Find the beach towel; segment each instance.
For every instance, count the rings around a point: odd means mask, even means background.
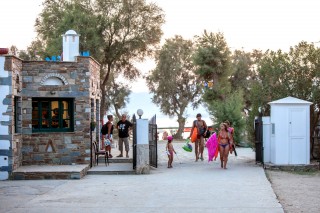
[[[213,158],[216,157],[218,148],[218,142],[217,138],[216,133],[213,133],[208,140],[206,144],[206,146],[208,150],[208,161],[213,161]]]

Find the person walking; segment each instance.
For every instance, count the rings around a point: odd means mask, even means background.
[[[127,118],[125,114],[123,114],[121,120],[117,123],[117,127],[119,136],[119,140],[118,144],[120,153],[121,154],[116,157],[123,157],[123,144],[125,145],[126,157],[129,158],[129,128],[133,126],[134,125],[125,118]]]
[[[176,152],[173,147],[172,142],[173,138],[172,136],[168,136],[167,139],[168,141],[166,146],[166,150],[168,157],[168,167],[166,168],[172,168],[172,164],[174,156],[173,152],[174,153],[176,154]]]
[[[233,140],[232,135],[229,133],[227,125],[228,124],[222,123],[221,122],[220,127],[219,133],[218,135],[219,151],[221,163],[221,168],[226,169],[227,169],[227,164],[230,147],[231,146],[233,145]]]
[[[231,122],[227,120],[223,123],[227,124],[228,131],[231,135],[234,140],[234,129],[231,125]],[[234,150],[236,157],[237,155],[237,153],[235,149],[235,143],[233,140],[233,143],[230,147],[230,151],[229,149],[230,154],[232,154]]]
[[[191,138],[192,135],[195,128],[197,128],[198,132],[197,139],[195,142],[195,153],[196,159],[195,161],[197,162],[199,158],[199,154],[202,161],[204,160],[203,156],[204,146],[204,138],[208,130],[208,129],[207,125],[205,121],[201,119],[201,115],[199,112],[196,117],[198,119],[194,121],[193,124],[190,134],[189,138]]]
[[[109,151],[109,156],[107,157],[112,158],[113,156],[111,154],[111,144],[113,139],[112,134],[113,136],[113,117],[112,115],[108,115],[107,118],[108,119],[107,123],[102,126],[101,131],[102,134],[105,140],[105,149],[108,153]]]

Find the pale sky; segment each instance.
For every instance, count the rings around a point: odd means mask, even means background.
[[[320,29],[319,25],[320,17],[320,1],[316,0],[146,0],[149,2],[156,2],[165,11],[166,17],[166,23],[163,27],[164,34],[164,38],[170,38],[177,34],[181,35],[185,38],[191,38],[195,35],[201,35],[204,29],[211,32],[222,32],[231,48],[236,49],[243,48],[249,51],[254,48],[263,50],[270,49],[276,50],[279,49],[288,50],[290,46],[294,45],[303,40],[310,42],[316,42],[320,40]],[[1,10],[0,17],[0,47],[8,47],[13,44],[20,49],[25,49],[36,35],[34,31],[34,26],[35,20],[41,10],[41,3],[44,0],[0,0],[0,6]]]
[[[320,29],[319,25],[320,21],[320,0],[147,0],[147,2],[155,2],[163,9],[166,15],[166,22],[163,27],[164,34],[162,44],[166,38],[170,38],[176,35],[182,35],[185,39],[190,39],[195,35],[201,35],[205,29],[209,32],[223,32],[229,47],[233,50],[242,48],[247,51],[254,49],[266,50],[270,49],[274,50],[281,49],[287,52],[291,46],[297,45],[300,41],[317,42],[320,40]],[[9,47],[13,45],[17,46],[20,50],[26,48],[36,36],[34,29],[35,19],[41,11],[41,4],[44,0],[0,0],[0,47]],[[148,91],[144,83],[140,80],[133,84],[132,88],[134,92],[144,92]],[[144,73],[153,68],[156,64],[149,60],[145,63],[137,65]]]
[[[181,35],[185,38],[191,38],[195,35],[201,35],[204,29],[210,32],[223,32],[230,48],[235,49],[245,48],[245,50],[258,49],[264,50],[269,49],[277,50],[282,49],[286,51],[292,46],[303,40],[310,42],[316,42],[320,40],[320,29],[319,25],[320,19],[320,1],[316,0],[146,0],[149,2],[155,2],[165,11],[166,17],[166,22],[163,27],[164,35],[163,39],[172,37],[177,34]],[[0,47],[8,47],[15,44],[19,49],[26,49],[36,35],[34,31],[34,27],[35,19],[41,11],[41,4],[44,0],[1,0],[0,6],[1,10],[0,17]]]

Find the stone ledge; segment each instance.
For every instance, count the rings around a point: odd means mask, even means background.
[[[10,179],[17,180],[33,180],[54,179],[80,179],[84,177],[87,173],[89,169],[89,165],[85,164],[80,164],[82,165],[42,165],[22,166],[12,172],[12,178]]]
[[[310,162],[312,163],[308,165],[275,165],[270,163],[266,163],[264,164],[264,168],[270,170],[288,171],[301,172],[311,172],[318,171],[320,170],[320,166],[319,162],[315,161],[314,162]]]
[[[103,164],[100,164],[89,169],[87,175],[122,175],[135,174],[135,170],[133,170],[133,164],[131,163],[111,163],[107,166]]]

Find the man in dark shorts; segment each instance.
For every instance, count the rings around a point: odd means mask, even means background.
[[[204,159],[203,157],[204,147],[204,138],[208,130],[208,127],[205,121],[201,119],[201,115],[199,112],[196,117],[197,118],[193,123],[189,138],[191,138],[192,135],[195,128],[198,130],[197,141],[195,141],[195,151],[196,159],[195,161],[197,162],[200,156],[201,161],[205,160]]]
[[[119,144],[120,155],[116,156],[119,157],[123,157],[123,144],[125,144],[126,157],[129,158],[129,128],[133,126],[132,123],[127,120],[126,119],[126,115],[124,114],[123,113],[122,118],[117,124],[117,128],[119,133]]]

